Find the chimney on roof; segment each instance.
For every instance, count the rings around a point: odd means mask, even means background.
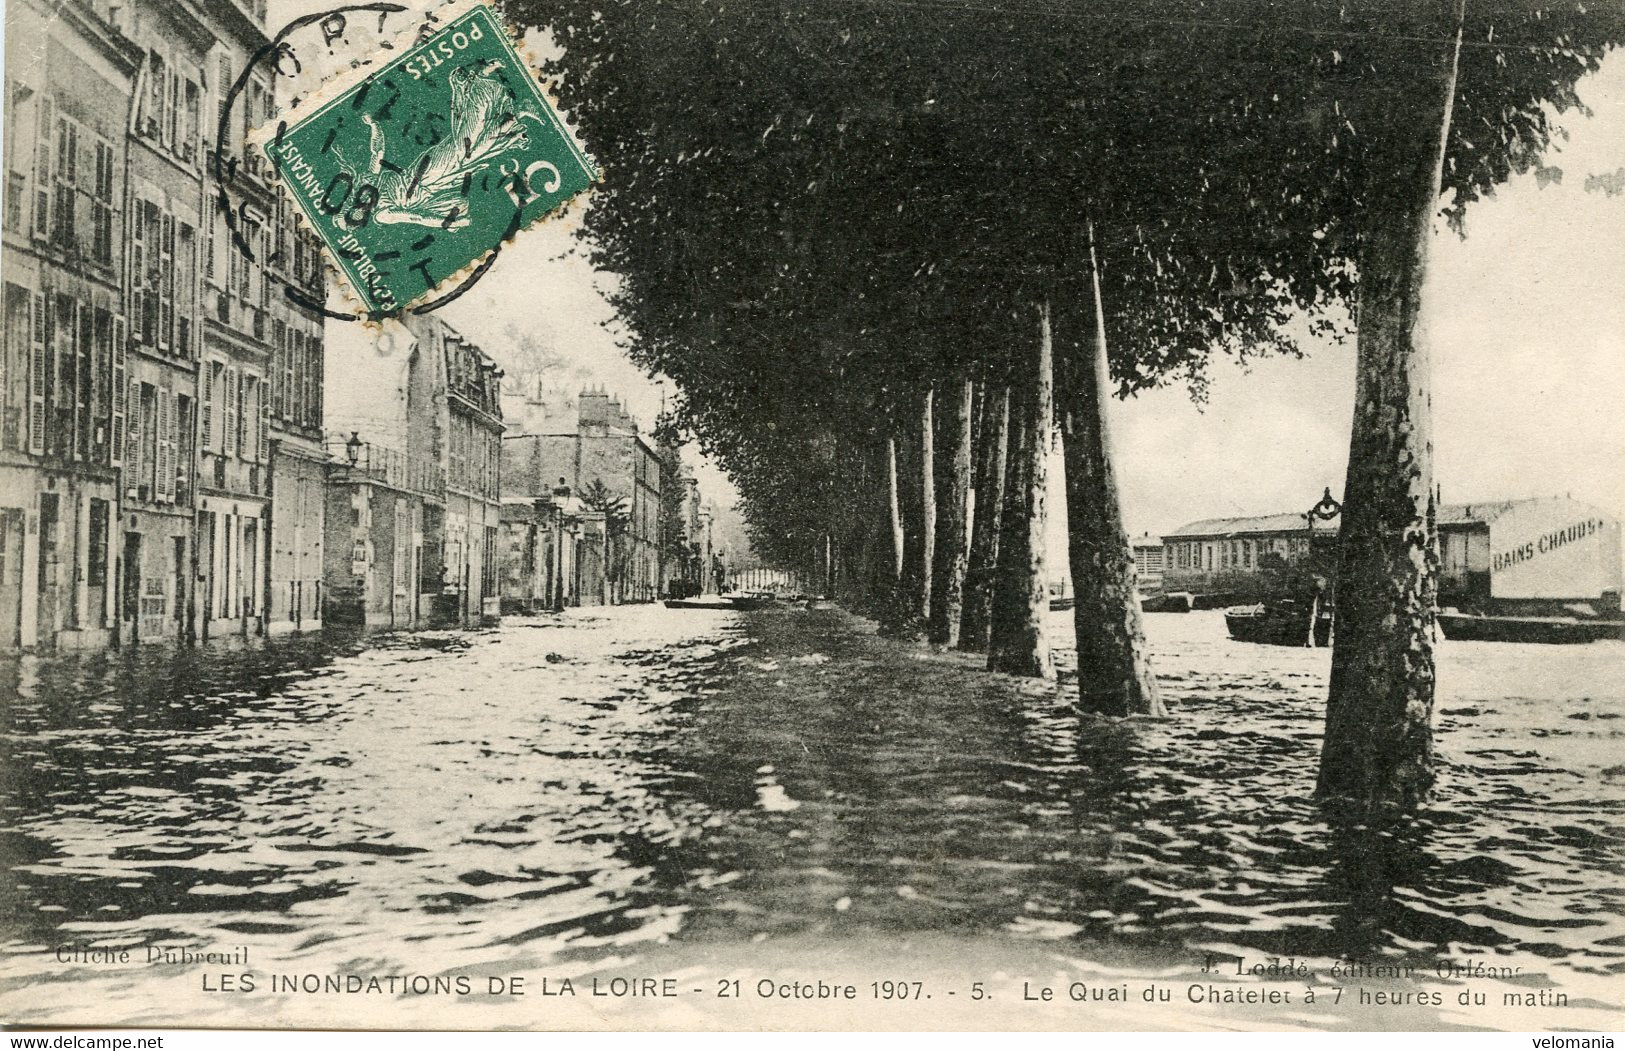
[[[600,390],[586,390],[581,393],[578,403],[578,421],[581,426],[605,426],[611,422],[611,401],[608,394]]]

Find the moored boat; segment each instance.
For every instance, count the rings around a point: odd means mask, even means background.
[[[697,596],[692,598],[663,600],[665,607],[671,609],[694,610],[716,610],[733,611],[739,608],[734,602],[719,596]]]
[[[1625,619],[1490,615],[1451,611],[1439,612],[1437,620],[1446,639],[1456,641],[1515,642],[1549,644],[1576,644],[1607,640],[1625,639]]]
[[[1194,596],[1188,592],[1165,592],[1142,597],[1141,606],[1143,612],[1152,613],[1172,612],[1177,613],[1190,613],[1194,606]]]
[[[1281,600],[1267,604],[1233,607],[1225,610],[1226,625],[1231,637],[1239,641],[1261,644],[1307,647],[1323,647],[1331,644],[1333,613],[1317,603],[1304,603],[1293,600]]]

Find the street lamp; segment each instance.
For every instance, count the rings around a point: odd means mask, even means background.
[[[359,439],[358,431],[352,431],[350,438],[344,443],[349,464],[353,469],[357,466],[363,442]]]

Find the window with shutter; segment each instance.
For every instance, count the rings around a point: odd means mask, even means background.
[[[181,77],[177,70],[171,70],[166,88],[166,124],[164,141],[178,153],[181,149],[180,113],[182,104]]]
[[[196,307],[197,278],[196,273],[196,249],[193,227],[181,221],[178,225],[178,245],[173,262],[178,273],[176,289],[176,351],[190,360],[195,358],[193,330]]]
[[[249,418],[246,412],[247,385],[247,377],[238,372],[235,385],[234,423],[235,449],[240,458],[247,459],[252,455],[252,450],[247,440],[249,436]]]
[[[227,367],[224,374],[222,425],[223,429],[223,452],[229,456],[237,452],[238,389],[238,373],[235,368]]]
[[[197,82],[189,78],[184,83],[185,104],[184,123],[184,131],[180,147],[181,158],[189,162],[195,160],[200,135],[201,115],[201,92]]]
[[[51,160],[54,155],[53,139],[55,123],[53,98],[48,94],[42,93],[39,109],[33,216],[34,234],[42,239],[48,237],[50,228]]]
[[[116,467],[122,464],[124,456],[125,424],[128,409],[126,372],[127,368],[127,320],[121,316],[115,316],[112,327],[111,368],[111,448],[112,464]]]
[[[92,254],[95,261],[104,265],[110,265],[112,261],[112,207],[113,155],[112,146],[105,140],[98,140],[95,145],[95,167],[94,190],[91,204],[92,212]]]
[[[309,340],[308,349],[311,361],[307,370],[311,387],[307,422],[307,426],[316,427],[321,426],[323,398],[322,341],[314,335]]]
[[[256,377],[245,374],[242,379],[241,409],[239,445],[240,455],[244,460],[253,461],[257,453],[257,413],[256,404],[258,392]]]
[[[203,451],[212,451],[213,426],[214,391],[218,382],[221,367],[218,362],[209,361],[205,363],[201,380],[201,389],[202,402],[200,426],[200,440]]]
[[[163,126],[163,103],[168,80],[166,68],[163,58],[155,53],[149,53],[149,59],[146,73],[147,77],[147,90],[139,129],[142,134],[155,139],[161,138]]]
[[[230,324],[229,307],[231,296],[237,293],[239,282],[239,269],[244,265],[228,230],[223,236],[227,264],[227,279],[220,300],[222,308],[220,321]]]
[[[33,296],[29,341],[30,364],[29,369],[28,450],[36,455],[44,453],[46,422],[46,405],[48,356],[46,350],[46,299],[43,293],[35,292]]]
[[[77,124],[60,115],[57,120],[56,141],[56,155],[53,167],[53,222],[51,236],[54,243],[62,247],[71,247],[75,239],[75,190],[78,150]]]
[[[298,421],[297,398],[297,389],[294,382],[295,374],[295,353],[303,353],[304,343],[304,334],[295,330],[290,330],[287,335],[288,341],[283,360],[283,395],[281,403],[282,417],[290,422]]]
[[[205,243],[204,274],[211,283],[217,280],[216,258],[216,235],[218,204],[214,199],[208,199],[204,203]]]
[[[272,322],[271,342],[272,350],[271,372],[268,380],[270,387],[270,405],[273,412],[280,418],[283,414],[283,399],[284,395],[283,374],[283,366],[288,336],[287,325],[279,319]]]
[[[142,480],[142,417],[141,384],[132,376],[128,382],[128,409],[125,461],[126,493],[136,490]]]
[[[74,422],[74,458],[81,460],[90,460],[93,432],[92,416],[94,380],[92,357],[95,347],[93,331],[93,312],[89,306],[76,301],[73,304],[73,331],[69,336],[73,363],[73,392],[70,400]]]
[[[135,339],[151,345],[150,332],[148,325],[144,288],[147,259],[143,202],[136,201],[132,210],[130,253],[131,292],[129,306],[131,331]]]
[[[227,103],[232,86],[230,55],[223,53],[218,56],[217,61],[214,91],[217,104],[217,111],[215,131],[217,135],[220,128],[227,125],[228,114]],[[223,157],[228,156],[227,142],[221,142],[216,144]]]
[[[158,345],[164,349],[170,348],[174,341],[174,264],[175,224],[172,214],[164,213],[160,217],[160,232],[157,264],[158,284],[156,297],[160,305],[160,315],[158,333]]]
[[[270,464],[270,432],[269,428],[270,410],[269,400],[266,394],[265,386],[262,382],[259,386],[258,403],[258,458],[261,463]]]
[[[169,389],[160,387],[155,390],[156,410],[156,423],[154,439],[154,480],[152,494],[153,501],[161,503],[172,502],[171,491],[174,473],[172,450],[172,399]]]
[[[167,417],[166,428],[167,447],[166,451],[167,461],[165,473],[165,501],[172,504],[177,501],[178,481],[181,469],[178,456],[182,443],[180,410],[181,396],[173,391],[165,391],[164,396]]]

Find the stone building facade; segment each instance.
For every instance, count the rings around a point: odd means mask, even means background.
[[[382,627],[473,626],[492,622],[500,615],[502,567],[498,549],[501,528],[500,371],[490,357],[434,315],[424,315],[374,328],[336,326],[329,337],[328,451],[332,464],[326,495],[323,589],[330,618]]]
[[[105,5],[19,0],[7,7],[3,301],[5,338],[0,370],[0,649],[100,647],[116,639],[119,610],[118,529],[129,388],[123,284],[128,260],[126,169],[131,103],[145,60],[137,44],[115,26]]]
[[[653,601],[665,592],[665,560],[662,539],[662,488],[668,473],[662,449],[646,434],[616,398],[599,388],[572,397],[561,392],[541,392],[527,403],[516,433],[509,435],[503,446],[504,473],[508,481],[507,495],[534,498],[560,487],[568,488],[590,508],[606,513],[605,593],[609,602]]]
[[[27,0],[8,9],[8,49],[30,48],[26,61],[7,61],[6,129],[4,410],[0,419],[0,647],[70,647],[262,633],[271,614],[271,573],[278,534],[320,535],[321,318],[281,294],[289,282],[320,303],[323,279],[318,249],[277,208],[263,169],[242,155],[242,133],[271,115],[270,74],[256,71],[233,103],[230,89],[252,57],[267,45],[263,5]],[[291,421],[289,447],[306,457],[289,489],[298,497],[272,511],[272,407]],[[302,390],[277,384],[290,370],[291,332],[303,339]]]

